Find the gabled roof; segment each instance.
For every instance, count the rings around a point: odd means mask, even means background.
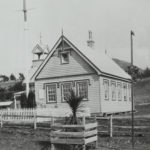
[[[43,53],[47,54],[49,51],[49,49],[48,45],[39,44],[35,44],[37,45],[33,48],[32,53],[36,54],[39,53]]]
[[[61,36],[52,49],[47,56],[43,62],[39,67],[35,73],[32,77],[32,78],[36,78],[42,69],[48,61],[52,55],[59,44],[61,43],[62,39],[74,50],[90,65],[93,69],[95,69],[98,74],[110,75],[118,77],[125,79],[131,79],[131,77],[122,69],[110,58],[105,54],[100,52],[99,51],[95,49],[91,49],[91,48],[87,46],[82,43],[83,44],[76,43],[73,41],[71,42],[64,36]]]

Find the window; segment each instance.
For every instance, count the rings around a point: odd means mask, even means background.
[[[57,99],[56,92],[56,84],[49,84],[47,85],[46,86],[47,100],[48,103],[55,102],[57,101],[56,97]]]
[[[124,101],[127,101],[127,84],[124,83],[123,85],[124,97]]]
[[[77,85],[76,89],[77,87],[77,95],[84,98],[83,99],[83,100],[87,100],[88,98],[88,86],[87,81],[80,81],[82,82],[77,82],[76,87]]]
[[[121,83],[119,83],[117,84],[118,92],[118,100],[121,101],[122,99],[122,88]]]
[[[129,99],[131,102],[131,84],[128,84],[128,89],[129,95]]]
[[[70,82],[66,82],[67,83],[63,83],[61,86],[62,96],[62,102],[65,102],[67,99],[69,95],[72,88],[72,83]]]
[[[104,79],[103,81],[104,89],[104,96],[105,100],[108,100],[109,98],[109,80]]]
[[[69,53],[67,52],[63,53],[61,53],[61,64],[65,64],[69,63]]]
[[[112,96],[112,100],[116,100],[116,85],[115,81],[112,81],[111,84]]]

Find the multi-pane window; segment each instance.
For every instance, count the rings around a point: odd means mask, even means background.
[[[56,84],[49,84],[46,86],[47,96],[47,101],[48,103],[55,102],[56,102],[57,99],[55,98],[57,98],[56,93],[57,95],[56,90]]]
[[[125,82],[123,85],[124,97],[124,101],[127,101],[127,84]]]
[[[129,99],[131,102],[131,84],[128,84],[128,87]]]
[[[112,81],[111,84],[112,97],[112,100],[116,100],[116,85],[115,81]]]
[[[118,93],[118,100],[121,101],[122,99],[122,87],[120,82],[117,83],[117,87],[118,91],[117,89]]]
[[[88,86],[86,81],[80,81],[82,82],[77,82],[76,87],[77,85],[77,92],[78,96],[82,97],[85,101],[86,100],[88,99]]]
[[[104,89],[104,96],[105,100],[108,100],[109,98],[109,80],[104,79],[103,81]]]
[[[62,93],[62,100],[63,102],[67,100],[69,95],[72,88],[72,83],[70,82],[65,82],[67,83],[63,83],[61,87]]]

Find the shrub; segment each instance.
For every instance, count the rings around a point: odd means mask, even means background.
[[[21,94],[20,99],[21,108],[35,108],[36,106],[35,96],[34,92],[30,91],[28,95],[28,98],[25,93]]]
[[[28,108],[35,108],[36,107],[35,94],[34,92],[30,91],[28,97],[28,103],[27,101],[28,105]]]
[[[24,93],[22,94],[21,94],[20,98],[20,102],[21,108],[28,108],[28,101],[27,97],[25,93]]]
[[[23,82],[19,82],[15,83],[15,85],[8,88],[10,89],[7,90],[16,92],[20,91],[24,91],[25,89],[25,88],[22,83]]]
[[[72,89],[70,92],[70,95],[68,97],[66,101],[70,108],[72,112],[72,115],[70,119],[71,119],[70,122],[70,124],[77,124],[78,122],[77,117],[77,113],[80,107],[81,109],[82,105],[81,104],[83,100],[83,97],[81,97],[76,94],[75,93]]]

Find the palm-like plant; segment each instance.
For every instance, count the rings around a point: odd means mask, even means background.
[[[77,124],[78,123],[77,118],[77,113],[80,107],[81,108],[82,107],[81,102],[82,104],[83,97],[79,96],[72,90],[70,90],[70,93],[66,101],[70,108],[72,112],[71,121],[70,119],[70,124]]]

